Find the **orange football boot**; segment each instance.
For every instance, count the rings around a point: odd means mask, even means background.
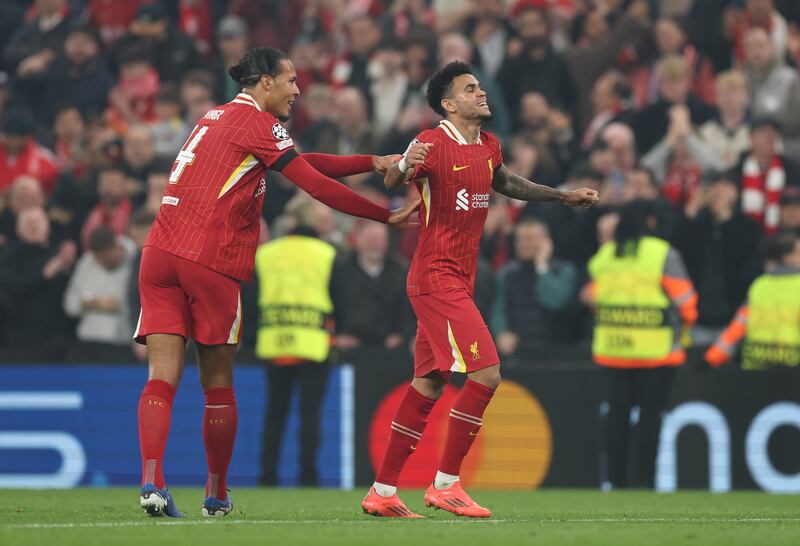
[[[364,513],[375,516],[405,518],[423,518],[424,516],[411,512],[396,494],[390,497],[386,497],[380,496],[372,486],[369,492],[361,503]]]
[[[491,516],[491,511],[478,505],[464,490],[461,485],[460,480],[446,489],[436,489],[432,484],[427,490],[425,496],[425,503],[427,507],[433,507],[436,509],[443,509],[459,516],[479,518],[487,518]]]

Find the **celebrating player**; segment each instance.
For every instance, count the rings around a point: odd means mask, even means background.
[[[182,517],[164,483],[162,464],[170,423],[172,402],[183,371],[185,342],[190,336],[196,341],[201,384],[205,392],[203,435],[208,466],[208,477],[202,513],[207,516],[230,514],[233,506],[225,485],[237,427],[237,412],[232,369],[241,327],[240,281],[251,278],[259,232],[259,223],[266,186],[265,169],[279,171],[313,197],[343,212],[390,224],[405,224],[415,205],[391,212],[370,202],[325,175],[337,177],[375,170],[384,175],[392,157],[361,156],[341,157],[319,154],[298,154],[283,124],[299,94],[295,69],[284,52],[271,48],[259,48],[248,51],[239,63],[229,70],[231,77],[244,88],[233,101],[208,111],[191,133],[175,161],[156,221],[143,250],[140,275],[141,313],[134,339],[148,346],[149,379],[141,395],[138,408],[142,471],[141,506],[150,516]]]
[[[483,414],[500,382],[499,359],[492,337],[473,300],[473,293],[479,244],[488,208],[491,189],[516,199],[540,201],[560,201],[566,205],[588,207],[598,200],[597,192],[585,188],[568,192],[536,184],[507,170],[503,163],[498,140],[491,134],[481,131],[481,123],[491,118],[486,94],[466,63],[452,62],[433,75],[428,83],[427,100],[431,107],[444,118],[435,129],[424,131],[413,140],[402,160],[391,166],[385,176],[385,185],[391,189],[413,179],[422,197],[419,242],[408,274],[407,291],[418,321],[415,350],[414,377],[392,420],[389,440],[375,483],[362,503],[363,510],[371,515],[410,518],[421,517],[408,509],[397,495],[397,483],[405,462],[414,450],[424,431],[428,416],[453,372],[467,373],[467,379],[449,414],[449,425],[442,458],[434,482],[425,493],[425,504],[463,516],[489,517],[492,512],[473,501],[460,485],[459,474],[462,462],[481,427]]]

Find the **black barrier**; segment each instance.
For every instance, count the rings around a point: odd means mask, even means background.
[[[710,371],[697,363],[696,354],[693,361],[678,370],[666,416],[661,441],[656,476],[656,488],[667,491],[677,488],[696,488],[717,490],[760,488],[771,491],[800,492],[800,372],[788,368],[759,372],[741,371],[735,366]],[[604,468],[601,446],[602,392],[601,370],[581,360],[577,365],[564,362],[546,367],[503,367],[503,379],[521,387],[543,408],[549,428],[551,452],[541,479],[531,477],[520,480],[532,487],[602,487]],[[375,478],[370,452],[388,436],[388,428],[375,427],[376,412],[388,393],[411,380],[411,359],[406,355],[380,351],[359,352],[346,356],[356,367],[355,380],[356,484],[367,485]],[[487,467],[508,465],[508,453],[514,450],[514,435],[525,430],[529,402],[525,402],[518,413],[508,410],[494,421],[496,429],[504,429],[509,437],[492,440],[497,446],[505,443],[508,448],[484,449],[484,460],[471,465],[484,473]],[[548,449],[546,430],[537,449],[518,448],[530,454],[532,466],[546,464],[536,458]],[[485,478],[479,485],[505,487],[510,483]],[[490,434],[488,422],[480,435]],[[530,426],[543,427],[541,423],[532,421]],[[487,453],[498,454],[494,461]],[[433,434],[443,433],[440,426]]]

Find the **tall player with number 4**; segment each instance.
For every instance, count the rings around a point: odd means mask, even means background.
[[[427,99],[430,106],[444,118],[436,128],[422,132],[412,142],[400,162],[390,167],[385,177],[386,187],[393,188],[413,181],[422,197],[419,242],[408,274],[407,291],[418,321],[414,360],[414,377],[392,421],[388,444],[374,484],[362,503],[363,510],[371,515],[394,517],[421,517],[408,509],[397,495],[397,483],[404,464],[423,435],[428,416],[453,372],[466,373],[467,379],[450,412],[448,430],[440,463],[434,482],[425,493],[425,505],[469,517],[489,517],[492,512],[474,502],[461,486],[459,476],[461,465],[481,427],[483,414],[500,382],[499,359],[492,337],[474,302],[473,294],[479,244],[492,190],[520,200],[559,201],[568,206],[590,206],[598,200],[597,192],[585,188],[568,192],[536,184],[511,172],[504,166],[498,139],[481,129],[481,123],[491,118],[486,94],[466,63],[454,62],[445,66],[432,76],[428,84]]]
[[[175,161],[158,215],[143,249],[140,273],[141,314],[134,339],[147,345],[150,377],[139,399],[138,413],[142,469],[141,507],[151,516],[182,517],[165,485],[162,468],[173,399],[183,371],[186,340],[191,337],[196,341],[200,378],[205,394],[203,437],[208,467],[204,516],[228,515],[234,506],[227,492],[226,479],[237,428],[237,413],[233,382],[233,364],[241,328],[240,281],[251,278],[266,187],[265,168],[279,171],[313,197],[340,211],[385,223],[404,224],[415,205],[391,212],[370,202],[330,178],[375,170],[383,175],[393,158],[366,156],[339,157],[322,154],[298,154],[283,124],[299,94],[294,67],[283,51],[270,48],[251,49],[229,73],[243,88],[233,101],[208,111],[195,127]]]

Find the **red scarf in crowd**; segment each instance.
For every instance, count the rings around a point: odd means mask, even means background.
[[[786,175],[780,156],[774,155],[766,172],[762,172],[757,160],[750,154],[743,164],[742,193],[741,201],[743,212],[760,224],[766,234],[771,235],[776,233],[779,222],[779,203],[781,193],[785,185]]]

